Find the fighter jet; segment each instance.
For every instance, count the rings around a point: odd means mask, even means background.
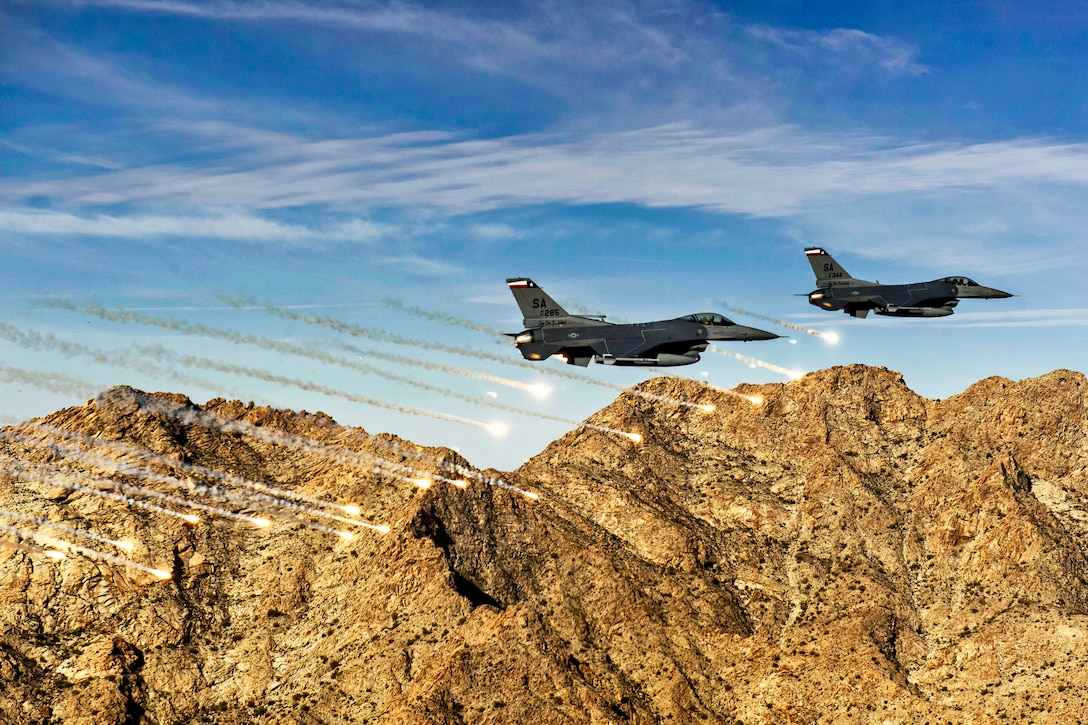
[[[711,340],[770,340],[780,336],[758,329],[738,325],[718,313],[700,313],[669,320],[643,323],[619,324],[606,322],[603,315],[572,315],[529,278],[507,278],[507,282],[524,316],[523,324],[527,329],[519,333],[509,333],[525,359],[537,361],[555,355],[571,365],[588,366],[590,361],[606,365],[629,366],[678,366],[696,363]]]
[[[886,285],[854,278],[823,249],[818,247],[808,247],[805,251],[817,279],[818,288],[808,295],[809,303],[827,310],[840,310],[854,317],[865,318],[871,310],[880,315],[904,317],[941,317],[951,315],[959,300],[965,298],[995,299],[1012,297],[1010,293],[981,285],[965,276],[951,276],[928,282]]]

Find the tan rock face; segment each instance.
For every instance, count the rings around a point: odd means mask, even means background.
[[[39,427],[3,429],[0,508],[135,544],[130,553],[92,546],[174,574],[162,583],[147,572],[73,553],[58,563],[36,552],[0,547],[0,723],[514,723],[1080,722],[1083,718],[1088,638],[1088,446],[1084,375],[1063,370],[1022,382],[991,378],[944,402],[922,399],[890,370],[853,366],[817,372],[785,385],[745,386],[737,391],[764,398],[762,406],[692,381],[657,377],[640,386],[655,398],[624,394],[588,422],[644,436],[641,444],[593,427],[570,432],[514,473],[487,475],[540,495],[538,501],[470,476],[464,489],[446,482],[469,465],[455,454],[344,428],[324,415],[276,411],[218,399],[198,408],[181,396],[156,395],[159,405],[253,425],[224,430],[141,407],[142,394],[121,387],[41,422],[97,439],[96,445]],[[269,527],[207,516],[197,525],[66,485],[89,476],[207,502],[209,489],[234,490],[240,478],[310,497],[358,504],[361,519],[390,526],[389,534],[359,528],[351,541],[287,517],[346,527],[281,504],[244,508],[235,500],[215,504],[238,514],[274,518]],[[427,490],[358,462],[369,455],[446,477]],[[659,396],[715,405],[714,413],[664,401]],[[303,439],[359,454],[334,456]],[[156,482],[134,472],[141,466],[161,474]]]

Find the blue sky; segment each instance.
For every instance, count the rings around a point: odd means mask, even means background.
[[[504,278],[528,275],[568,306],[622,320],[661,319],[704,310],[723,311],[738,322],[790,334],[790,339],[722,347],[794,371],[858,362],[892,368],[922,395],[943,399],[992,374],[1019,379],[1063,368],[1088,371],[1084,210],[1088,201],[1088,7],[1081,3],[626,2],[467,3],[130,0],[16,2],[0,5],[0,299],[9,335],[0,342],[0,422],[8,423],[82,402],[110,384],[183,392],[199,403],[217,395],[328,413],[343,423],[457,448],[476,465],[512,469],[616,396],[616,390],[548,373],[566,367],[553,359],[532,370],[492,359],[520,354],[492,333],[447,324],[438,314],[514,333],[521,323]],[[935,320],[855,319],[810,307],[802,296],[815,286],[802,248],[823,245],[856,276],[895,283],[962,274],[1018,295],[1003,301],[964,301],[951,318]],[[291,343],[358,360],[342,343],[431,362],[429,369],[370,359],[372,366],[413,379],[418,386],[269,349],[110,320],[64,307],[91,303]],[[786,382],[782,373],[708,353],[700,364],[668,371],[730,388],[740,383]],[[269,304],[426,343],[460,347],[465,355],[359,338],[267,313]],[[358,397],[510,427],[502,439],[470,425],[358,403]],[[433,368],[435,364],[554,388],[544,401],[509,386]],[[838,346],[730,311],[739,308],[842,336]],[[595,366],[573,373],[626,386],[657,373]],[[269,371],[272,382],[222,371],[222,362]],[[388,302],[390,298],[435,313],[427,319]],[[183,354],[221,362],[219,366],[180,363]],[[17,330],[48,336],[16,345]],[[357,399],[314,392],[316,386],[353,393]],[[311,382],[310,391],[282,383],[284,377]]]

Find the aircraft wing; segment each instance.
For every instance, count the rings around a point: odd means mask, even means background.
[[[842,307],[843,311],[853,316],[863,318],[872,310],[883,309],[884,305],[882,303],[871,300],[862,300],[855,302],[849,302]]]
[[[599,353],[613,356],[619,358],[652,357],[660,345],[660,341],[648,341],[642,337],[630,338],[610,339],[594,347],[603,349]]]
[[[694,340],[674,340],[670,341],[635,339],[607,340],[605,356],[620,359],[641,359],[654,360],[662,356],[689,356],[694,353],[703,351],[706,347],[706,342]],[[698,359],[697,353],[693,359]]]
[[[565,351],[579,350],[581,354],[585,354],[589,351],[598,356],[621,358],[652,357],[662,345],[660,340],[646,340],[642,336],[634,337],[607,338],[584,336],[579,332],[572,336],[568,333],[564,335],[554,333],[561,332],[549,330],[545,339],[551,342],[563,344]]]

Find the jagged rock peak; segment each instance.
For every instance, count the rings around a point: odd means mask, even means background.
[[[199,407],[183,396],[146,396],[165,405],[253,426],[215,431],[190,418],[131,408],[140,391],[113,389],[96,402],[49,416],[54,425],[191,461],[188,480],[215,486],[196,466],[308,496],[356,503],[362,519],[386,524],[389,533],[361,529],[349,540],[303,524],[300,510],[262,530],[232,519],[197,526],[181,523],[16,472],[0,473],[0,507],[136,543],[132,558],[169,567],[173,578],[157,584],[110,562],[73,556],[58,565],[25,550],[0,547],[0,721],[18,723],[490,723],[1079,722],[1088,690],[1088,427],[1084,375],[1064,370],[1017,382],[991,377],[942,402],[918,397],[893,370],[853,365],[815,372],[788,383],[720,390],[696,381],[659,377],[635,386],[513,473],[440,480],[425,490],[386,469],[379,471],[308,448],[273,443],[255,431],[288,433],[408,465],[455,461],[452,453],[341,427],[323,415],[277,411],[220,399]],[[0,438],[0,453],[23,464],[80,472],[87,467],[59,444],[43,452]],[[130,485],[133,468],[113,470],[100,460],[94,473]]]

